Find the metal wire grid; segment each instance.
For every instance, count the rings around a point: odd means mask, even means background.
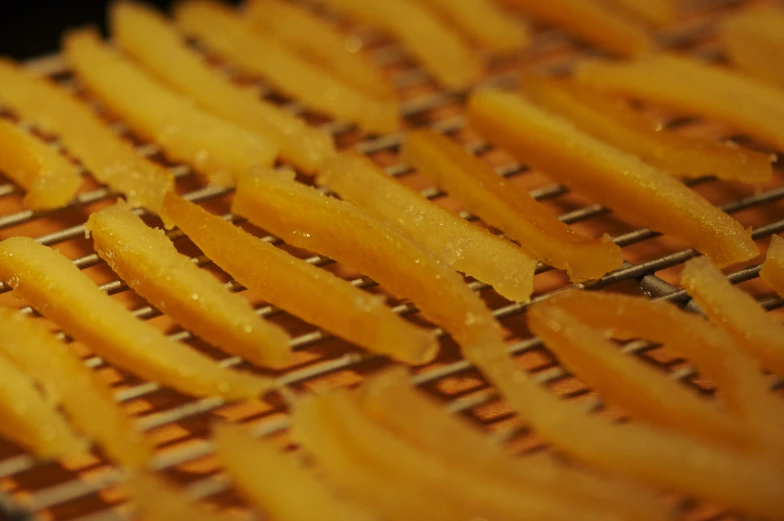
[[[637,264],[627,263],[619,270],[589,284],[589,289],[598,289],[625,281],[638,280],[641,289],[653,297],[677,301],[688,301],[686,293],[655,276],[657,272],[681,264],[696,254],[693,250],[686,250]],[[122,473],[108,465],[93,472],[88,480],[75,479],[50,486],[25,495],[24,504],[30,512],[43,512],[72,501],[92,495],[122,481]],[[381,357],[363,352],[350,352],[345,355],[291,371],[281,377],[282,384],[297,385],[342,370],[354,368]],[[225,404],[215,397],[190,401],[142,419],[139,424],[147,431],[214,411]],[[663,37],[672,47],[693,48],[704,56],[715,56],[715,49],[702,43],[715,21],[713,16],[668,31]],[[464,94],[436,91],[412,99],[403,103],[403,114],[409,121],[461,99]],[[206,439],[164,452],[154,458],[153,467],[159,470],[169,469],[209,454],[212,448]],[[468,362],[459,360],[434,368],[427,368],[412,378],[415,385],[428,386],[450,377],[468,373],[472,368]],[[19,454],[0,461],[0,477],[13,479],[26,473],[46,471],[46,464],[40,464],[28,455]],[[784,187],[776,187],[726,204],[721,208],[732,213],[775,203],[784,197]],[[497,395],[490,387],[444,403],[446,408],[454,413],[470,411],[497,400]],[[395,150],[405,133],[397,133],[359,142],[355,148],[366,154]],[[577,53],[537,62],[532,66],[553,72],[564,71],[575,59],[595,53],[591,48],[580,48]],[[227,489],[226,481],[209,477],[195,482],[189,488],[195,497],[205,497]],[[36,237],[43,244],[56,245],[80,236],[85,232],[81,224]],[[405,54],[394,44],[387,44],[374,49],[373,56],[378,64],[393,65],[405,60]],[[45,216],[25,210],[0,217],[0,231],[7,231]],[[427,75],[416,67],[410,66],[395,76],[397,88],[408,88],[428,81]],[[159,388],[155,383],[145,383],[117,392],[117,402],[126,402],[151,395]],[[566,223],[578,223],[605,213],[599,205],[588,205],[560,216]],[[646,229],[639,229],[615,237],[615,242],[624,247],[650,240],[658,235]],[[327,333],[316,330],[292,339],[292,349],[303,350],[329,338]],[[252,430],[259,437],[287,429],[287,418],[260,421]],[[189,200],[204,202],[231,193],[226,189],[207,187],[185,194]],[[568,44],[569,40],[557,31],[546,31],[538,36],[536,44],[539,49]],[[80,208],[115,195],[104,187],[80,195],[73,205]],[[460,115],[429,122],[429,126],[448,133],[459,131],[465,124]],[[127,512],[109,509],[78,516],[83,521],[127,519]],[[538,338],[528,338],[509,345],[510,354],[521,355],[542,347]],[[753,234],[756,240],[784,230],[784,218],[755,228]],[[38,69],[60,77],[65,71],[60,60],[54,57],[33,64]],[[550,185],[531,192],[539,200],[556,198],[568,193],[560,185]],[[528,305],[508,304],[493,310],[499,320],[522,314]],[[564,369],[555,366],[536,374],[541,382],[552,383],[566,376]],[[751,266],[728,275],[731,281],[740,282],[757,277],[760,266]],[[351,125],[341,122],[329,122],[323,126],[338,137],[351,131]],[[642,354],[657,346],[644,342],[633,342],[624,347],[629,354]],[[498,168],[499,174],[512,177],[527,171],[522,165],[511,163]],[[95,253],[73,260],[79,268],[84,269],[102,263]],[[158,315],[158,310],[143,305],[133,311],[140,319],[148,319]],[[115,280],[101,286],[108,293],[120,293],[128,288],[122,281]],[[696,374],[687,366],[670,373],[671,377],[687,381]],[[488,83],[507,86],[513,82],[513,75],[501,74],[490,79]],[[411,172],[405,164],[386,169],[391,176],[403,176]],[[467,147],[477,154],[492,149],[486,142],[472,142]],[[189,167],[178,165],[172,169],[177,179],[191,175]],[[402,314],[416,313],[415,307],[404,302],[393,309]],[[500,431],[499,437],[511,438],[520,434],[520,426]],[[282,312],[270,305],[257,309],[262,316],[272,316]],[[762,304],[771,309],[784,304],[780,297],[765,299]],[[148,144],[140,147],[140,153],[151,157],[158,152],[157,147]],[[312,256],[306,260],[316,265],[325,265],[333,261],[321,256]],[[0,185],[0,196],[14,194],[18,190],[11,184]],[[445,195],[432,187],[421,193],[434,200]],[[243,363],[238,357],[228,357],[219,362],[226,367]],[[85,360],[90,367],[99,368],[105,364],[98,356]],[[360,288],[376,285],[364,277],[351,281]],[[302,106],[293,101],[285,107],[295,113],[306,112]],[[471,289],[484,292],[489,287],[478,282],[469,282]],[[212,261],[203,256],[193,259],[200,267],[208,266]],[[190,332],[180,331],[171,336],[179,340],[190,338]],[[602,404],[596,397],[586,402],[586,407],[597,408]],[[227,285],[236,292],[244,288],[231,280]],[[181,239],[182,234],[175,230],[168,235],[174,240]],[[537,273],[546,272],[549,267],[539,266]],[[537,300],[548,297],[552,292],[536,296]],[[269,92],[268,86],[260,85],[260,92]],[[119,124],[114,129],[122,133],[126,130]],[[773,379],[771,385],[780,386],[781,380]],[[463,218],[474,220],[473,216],[463,212]],[[269,236],[265,240],[277,243],[277,238]],[[708,183],[711,179],[701,179],[694,183]],[[225,215],[229,219],[240,221],[231,215]],[[0,293],[9,290],[0,285]]]

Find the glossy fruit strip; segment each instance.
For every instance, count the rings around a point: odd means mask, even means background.
[[[191,0],[179,3],[175,10],[176,21],[184,32],[196,38],[212,51],[250,73],[261,76],[285,94],[320,113],[355,123],[369,132],[392,132],[399,129],[400,123],[398,103],[388,98],[380,98],[346,83],[319,67],[313,65],[273,39],[259,34],[250,23],[222,4],[208,0]]]
[[[433,334],[397,316],[380,298],[353,286],[348,282],[289,254],[190,202],[170,193],[165,198],[165,211],[176,224],[209,258],[243,285],[256,292],[267,301],[309,322],[371,351],[412,364],[421,364],[429,361],[437,354],[438,344]]]
[[[167,170],[141,157],[131,145],[116,135],[88,106],[47,80],[30,75],[9,61],[0,59],[0,99],[21,118],[32,123],[45,132],[55,134],[69,153],[73,154],[96,180],[123,194],[132,205],[144,207],[157,213],[161,207],[164,195],[173,185],[173,177]]]
[[[660,125],[617,98],[568,79],[559,79],[528,75],[525,79],[523,89],[527,96],[539,104],[570,119],[578,128],[615,147],[638,156],[645,161],[677,177],[696,178],[711,174],[723,179],[741,181],[753,184],[769,181],[773,175],[770,155],[711,139],[684,135],[660,129]]]
[[[659,26],[663,26],[675,22],[679,15],[679,0],[611,0],[620,7],[627,10],[631,13],[636,15],[649,22]]]
[[[175,322],[192,331],[203,339],[228,353],[240,356],[252,363],[264,367],[283,368],[291,361],[290,337],[284,330],[260,317],[246,299],[230,290],[210,273],[194,264],[189,257],[180,254],[162,230],[150,228],[122,202],[91,214],[85,227],[92,238],[95,251],[133,289],[151,304],[165,313]]]
[[[518,242],[520,248],[549,265],[567,271],[571,279],[576,282],[598,278],[622,265],[623,261],[620,248],[607,239],[593,239],[575,232],[557,218],[555,214],[538,202],[524,189],[513,184],[497,174],[489,165],[446,137],[429,130],[417,130],[409,133],[402,149],[402,156],[413,164],[417,170],[437,186],[461,201],[467,209],[480,217],[487,223],[500,229],[508,236]]]
[[[124,486],[130,494],[130,498],[136,514],[141,516],[147,521],[171,521],[175,520],[190,521],[221,521],[225,517],[219,514],[199,505],[188,498],[184,490],[179,489],[160,476],[151,471],[141,471],[131,475]]]
[[[94,31],[88,29],[69,33],[64,39],[64,47],[67,60],[87,86],[112,112],[121,116],[136,134],[159,145],[171,160],[187,162],[217,185],[231,186],[235,176],[251,168],[273,164],[279,148],[266,137],[253,133],[198,108],[187,99],[177,94],[133,63],[106,46]]]
[[[759,276],[772,288],[780,295],[784,296],[784,239],[777,235],[773,235]]]
[[[607,207],[635,223],[669,235],[712,257],[721,265],[733,264],[754,258],[760,253],[748,231],[738,222],[677,180],[633,156],[610,146],[579,130],[567,120],[539,108],[520,95],[491,91],[480,91],[471,96],[468,107],[469,123],[491,142],[501,145],[525,163],[539,169],[578,192]]]
[[[784,89],[784,71],[778,66],[779,58],[784,52],[784,9],[773,5],[745,10],[723,18],[719,27],[719,33],[723,47],[732,64],[749,74],[780,89]]]
[[[533,289],[533,277],[537,262],[512,243],[468,222],[451,212],[426,199],[417,192],[387,176],[384,171],[369,159],[355,153],[343,153],[326,162],[317,179],[320,184],[332,190],[345,200],[381,220],[387,221],[408,236],[423,244],[436,255],[441,255],[455,269],[493,286],[500,294],[513,301],[528,302]]]
[[[155,381],[184,393],[198,396],[219,395],[227,399],[238,399],[256,397],[272,388],[273,381],[223,368],[211,359],[188,347],[169,338],[149,324],[137,319],[121,304],[104,293],[67,258],[27,237],[13,237],[0,243],[0,279],[13,288],[15,293],[60,326],[72,336],[112,363],[142,377]]]

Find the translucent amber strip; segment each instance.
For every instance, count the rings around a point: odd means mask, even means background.
[[[190,500],[186,495],[185,491],[179,489],[168,481],[152,471],[141,471],[131,475],[125,485],[130,494],[130,498],[137,515],[141,515],[147,521],[172,521],[176,520],[189,521],[219,521],[225,518]]]
[[[679,0],[611,0],[617,5],[628,10],[629,12],[639,16],[647,21],[657,25],[662,26],[675,22],[679,16],[678,8]]]
[[[777,235],[773,235],[771,240],[764,263],[760,272],[760,277],[772,288],[780,295],[784,296],[784,239]]]
[[[749,74],[766,82],[780,89],[784,89],[784,72],[780,66],[780,58],[784,53],[784,10],[779,6],[760,7],[743,11],[723,18],[719,27],[719,34],[725,51],[733,64]]]

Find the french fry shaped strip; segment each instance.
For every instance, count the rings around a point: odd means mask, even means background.
[[[458,274],[449,268],[446,262],[387,223],[375,219],[349,203],[327,196],[312,188],[296,182],[291,178],[271,170],[259,175],[250,175],[240,179],[233,202],[232,211],[295,246],[325,255],[354,268],[373,279],[396,296],[410,299],[417,305],[424,316],[442,326],[463,346],[499,341],[500,327],[481,299],[469,289]]]
[[[222,424],[214,429],[212,440],[219,458],[238,487],[257,507],[278,521],[319,521],[327,519],[346,521],[364,521],[377,518],[344,499],[339,498],[292,457],[286,455],[266,441],[255,439],[235,425]]]
[[[784,375],[784,326],[758,304],[752,296],[733,286],[710,260],[704,257],[693,259],[687,262],[681,274],[681,283],[714,324],[734,339],[737,345],[756,358],[765,366],[780,375]]]
[[[212,260],[242,284],[257,293],[271,303],[288,311],[302,319],[377,353],[392,357],[411,364],[421,364],[429,361],[437,354],[438,343],[432,334],[400,318],[378,298],[325,271],[299,259],[251,235],[240,228],[171,193],[165,198],[165,211],[181,230]],[[324,301],[330,302],[330,306],[323,306]]]
[[[371,505],[391,519],[409,519],[420,521],[431,519],[469,519],[479,516],[489,519],[527,520],[582,520],[595,519],[597,514],[584,506],[572,505],[561,498],[543,497],[536,491],[509,486],[466,471],[453,462],[414,447],[364,416],[351,396],[341,391],[325,395],[303,397],[295,404],[293,418],[294,435],[324,468],[328,478],[362,502]]]
[[[9,61],[0,59],[0,99],[21,118],[34,124],[43,131],[56,135],[67,150],[76,157],[96,180],[123,194],[133,206],[141,206],[158,213],[161,207],[164,194],[173,187],[173,177],[167,170],[139,156],[132,146],[118,137],[88,106],[47,80],[30,75]]]
[[[58,400],[76,427],[101,447],[113,461],[129,467],[139,467],[147,463],[151,454],[150,448],[128,418],[116,403],[109,387],[94,374],[72,350],[41,325],[18,312],[5,308],[0,308],[0,352],[52,393]]]
[[[720,24],[719,33],[724,49],[730,60],[733,64],[745,72],[766,82],[780,89],[784,89],[784,73],[778,65],[777,57],[784,53],[784,11],[779,7],[770,6],[750,9],[725,17]]]
[[[506,12],[492,0],[464,0],[460,2],[451,2],[447,0],[428,0],[424,3],[437,10],[439,14],[454,24],[467,36],[473,41],[493,52],[502,53],[520,50],[528,45],[530,38],[527,27],[522,20],[516,20],[513,16]]]
[[[784,296],[784,239],[777,235],[773,235],[759,276],[764,280],[766,284],[776,291],[780,295]]]
[[[0,170],[26,191],[23,202],[26,207],[35,210],[53,209],[64,206],[73,199],[82,182],[82,178],[75,166],[57,151],[29,133],[4,120],[0,120]]]
[[[477,475],[485,475],[521,490],[532,489],[547,497],[568,497],[570,501],[595,511],[601,516],[657,520],[669,519],[670,514],[654,493],[637,485],[603,477],[585,470],[559,464],[548,455],[515,458],[506,452],[501,445],[492,443],[477,429],[413,389],[408,372],[401,368],[393,368],[365,381],[360,389],[359,400],[363,413],[376,422],[428,453],[439,455]]]
[[[166,87],[133,63],[107,47],[92,30],[82,30],[66,34],[64,45],[67,60],[87,86],[112,112],[121,116],[138,135],[159,145],[169,158],[187,163],[206,175],[216,185],[231,186],[236,175],[254,167],[270,165],[274,162],[278,152],[277,146],[267,138],[238,126],[204,111]]]
[[[348,39],[331,24],[304,7],[282,0],[248,0],[245,5],[243,14],[253,23],[258,32],[267,35],[272,35],[285,45],[296,51],[313,63],[320,64],[342,80],[381,98],[391,98],[395,96],[394,90],[378,69],[355,48],[349,48]]]
[[[623,474],[649,484],[710,500],[737,511],[775,521],[781,516],[780,498],[784,490],[784,471],[766,458],[753,457],[709,445],[679,434],[642,424],[614,424],[585,412],[577,405],[561,401],[522,372],[502,350],[474,348],[467,351],[466,355],[482,372],[534,432],[563,452],[581,462],[612,473]]]
[[[387,98],[380,98],[346,83],[319,67],[308,62],[281,44],[256,32],[249,22],[243,19],[221,4],[208,0],[189,0],[178,5],[175,10],[176,21],[186,33],[197,38],[210,49],[251,74],[257,74],[267,80],[283,93],[324,114],[356,123],[365,130],[373,132],[392,132],[400,128],[400,123],[398,103]]]
[[[140,376],[195,396],[219,395],[227,399],[239,399],[256,397],[270,389],[274,384],[266,379],[223,368],[215,362],[197,351],[170,339],[151,325],[137,319],[118,302],[105,294],[67,258],[27,237],[12,237],[0,243],[0,279],[11,286],[17,294],[75,338],[109,361]]]
[[[273,142],[280,148],[282,156],[299,168],[307,172],[313,172],[327,156],[334,154],[334,144],[328,134],[310,126],[299,118],[261,99],[255,89],[239,87],[215,68],[208,65],[198,53],[187,45],[179,31],[155,10],[134,2],[123,1],[112,5],[110,12],[113,35],[119,45],[159,78],[184,95],[192,98],[206,109]]]
[[[623,56],[633,56],[649,52],[654,46],[652,39],[642,26],[608,9],[596,0],[550,0],[546,1],[534,0],[504,0],[504,3],[517,7],[536,20],[559,27],[585,41],[611,53]]]
[[[85,228],[91,235],[96,253],[133,289],[151,304],[166,313],[170,318],[226,352],[243,357],[248,361],[259,366],[277,368],[285,367],[291,360],[288,334],[277,326],[261,318],[244,297],[232,292],[211,274],[195,265],[187,256],[180,254],[162,230],[150,228],[122,202],[90,215]]]
[[[402,148],[402,155],[433,183],[458,199],[472,212],[489,224],[502,230],[505,234],[519,243],[522,249],[547,264],[567,271],[571,279],[577,282],[597,278],[621,266],[623,261],[620,248],[609,240],[589,238],[578,234],[558,219],[556,215],[534,199],[527,191],[507,181],[496,173],[489,164],[476,157],[446,137],[430,130],[416,130],[409,133]]]
[[[662,105],[692,115],[698,115],[726,123],[747,134],[779,149],[784,149],[784,94],[772,87],[724,67],[704,63],[692,58],[663,53],[657,53],[644,56],[629,62],[617,63],[587,61],[577,65],[575,74],[579,81],[601,90],[616,93]]]
[[[559,359],[564,366],[607,400],[618,405],[635,418],[702,439],[708,442],[747,452],[755,448],[758,441],[749,430],[742,427],[733,416],[724,413],[712,402],[698,396],[664,374],[623,353],[597,330],[592,329],[555,305],[545,301],[532,307],[527,314],[529,327]]]
[[[524,91],[535,102],[570,119],[578,128],[615,147],[638,156],[645,161],[677,177],[694,178],[712,174],[722,179],[743,181],[749,183],[761,183],[770,180],[772,174],[771,159],[769,155],[743,148],[733,144],[717,142],[711,139],[681,135],[658,128],[656,123],[636,110],[601,92],[571,80],[528,76],[524,82]]]
[[[738,222],[677,180],[636,157],[614,148],[582,132],[565,119],[538,108],[521,96],[504,92],[480,91],[471,96],[468,107],[468,118],[471,125],[490,141],[503,146],[528,164],[543,171],[564,184],[636,223],[669,235],[712,257],[722,266],[744,261],[757,256],[759,251],[747,230]]]
[[[442,86],[453,89],[465,89],[482,78],[484,67],[477,53],[462,39],[461,35],[445,24],[433,13],[417,1],[407,0],[388,0],[370,3],[363,0],[326,0],[325,4],[365,23],[377,26],[401,41],[403,45],[433,76]]]
[[[676,21],[678,14],[678,0],[613,0],[614,3],[623,8],[649,22],[659,26],[663,26]]]
[[[397,227],[407,235],[423,244],[436,255],[442,255],[453,268],[491,285],[502,295],[511,300],[525,302],[529,301],[533,288],[533,277],[537,262],[535,258],[530,257],[511,242],[494,235],[427,200],[415,191],[389,177],[371,160],[357,154],[343,153],[326,162],[317,179],[319,183],[336,192],[340,197],[372,215]]]
[[[225,518],[217,512],[213,512],[189,499],[184,490],[179,489],[151,471],[140,471],[131,475],[125,485],[130,494],[130,498],[137,514],[141,514],[146,521],[171,521],[175,520],[200,521],[220,521]]]

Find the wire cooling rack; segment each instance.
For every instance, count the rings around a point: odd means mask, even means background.
[[[635,228],[599,206],[572,193],[481,140],[464,125],[463,102],[467,93],[441,91],[396,43],[369,29],[352,27],[330,13],[322,13],[362,40],[370,57],[382,67],[401,95],[405,130],[384,136],[366,136],[349,123],[325,120],[261,82],[247,78],[227,66],[222,69],[238,81],[256,84],[261,95],[333,133],[340,148],[354,148],[384,165],[388,173],[469,220],[476,220],[453,200],[433,187],[396,156],[407,129],[429,127],[444,132],[497,167],[498,174],[528,189],[538,199],[558,212],[563,221],[594,235],[609,233],[623,249],[625,262],[622,268],[581,287],[647,295],[695,308],[676,281],[680,266],[697,253],[648,230]],[[190,399],[115,369],[76,343],[87,364],[115,386],[117,402],[134,416],[158,446],[152,467],[183,484],[194,498],[205,498],[243,517],[253,517],[222,476],[206,438],[214,420],[248,423],[255,435],[275,437],[283,448],[291,449],[285,403],[276,397],[228,405],[220,398]],[[0,485],[17,506],[42,519],[108,521],[130,518],[120,485],[124,475],[98,454],[61,462],[39,462],[10,444],[0,444]],[[72,206],[47,214],[22,209],[20,191],[13,184],[0,182],[0,238],[25,234],[60,250],[110,294],[128,306],[141,319],[151,321],[173,336],[219,359],[222,365],[254,369],[237,357],[227,357],[179,327],[127,288],[93,252],[82,226],[90,212],[114,202],[117,195],[89,180]],[[174,230],[168,235],[195,263],[224,280],[230,289],[248,297],[260,314],[286,327],[292,333],[296,364],[274,375],[295,390],[352,385],[390,363],[308,325],[257,298],[213,265],[181,232]],[[516,453],[550,450],[516,418],[468,362],[462,360],[454,343],[441,334],[442,353],[434,363],[414,370],[413,383],[441,400],[449,411],[469,417]],[[566,399],[583,400],[585,407],[614,419],[623,419],[623,413],[604,403],[581,382],[567,373],[525,327],[525,304],[511,303],[477,280],[466,279],[466,283],[483,297],[506,330],[509,350],[523,367]],[[784,177],[778,169],[773,182],[756,190],[707,177],[689,182],[693,187],[750,228],[763,252],[769,236],[784,229]],[[490,73],[483,84],[514,88],[519,67],[557,74],[568,72],[575,60],[602,54],[552,28],[534,26],[534,45],[519,56],[487,57]],[[656,33],[662,45],[711,60],[723,59],[713,33],[716,21],[741,5],[739,1],[700,1],[686,20]],[[170,167],[184,196],[246,227],[245,221],[227,213],[232,190],[209,186],[186,166],[168,163],[155,145],[135,140],[120,121],[110,121],[116,132],[137,144],[139,153]],[[709,394],[712,386],[685,361],[656,345],[636,340],[623,349],[700,391]],[[645,106],[675,131],[733,140],[763,150],[747,138],[685,114],[670,114]],[[384,293],[375,282],[327,258],[291,248],[261,230],[248,227],[259,236],[370,291]],[[726,275],[773,311],[784,302],[758,281],[759,264],[748,264]],[[60,57],[50,56],[29,62],[30,69],[53,78],[79,93],[78,79],[72,77]],[[540,264],[536,274],[534,300],[541,300],[571,285],[563,274]],[[682,500],[680,507],[689,518],[708,519],[724,515],[710,506]],[[410,303],[389,298],[394,310],[410,319],[427,325]],[[35,314],[0,285],[0,300]],[[781,388],[781,379],[770,376],[772,393]]]

